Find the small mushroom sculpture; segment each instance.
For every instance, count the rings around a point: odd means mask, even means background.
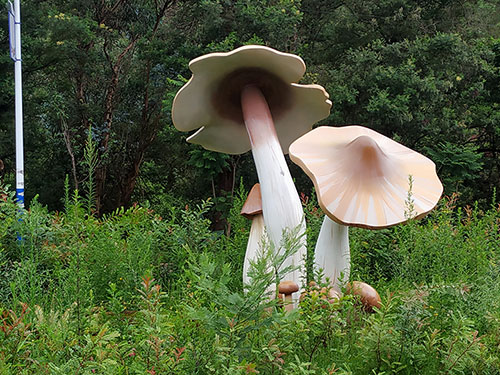
[[[371,229],[386,228],[409,220],[407,199],[411,193],[413,218],[421,218],[434,208],[442,193],[443,187],[436,173],[435,165],[430,159],[370,129],[361,126],[329,127],[317,127],[294,142],[290,147],[290,158],[301,167],[314,183],[320,207],[326,215],[321,228],[315,250],[315,266],[321,269],[339,291],[348,280],[350,269],[350,256],[348,234],[348,225]]]
[[[193,74],[188,83],[181,88],[174,99],[172,110],[172,117],[175,127],[181,131],[198,130],[188,138],[189,142],[199,144],[209,150],[232,154],[240,154],[252,150],[261,190],[264,222],[270,240],[278,250],[284,232],[300,228],[302,246],[292,258],[282,266],[303,266],[303,258],[306,252],[305,229],[302,206],[284,157],[292,141],[309,131],[314,123],[328,116],[331,105],[325,90],[320,85],[303,85],[297,84],[305,72],[305,64],[300,57],[262,46],[244,46],[227,53],[213,53],[193,59],[188,66]],[[300,283],[302,272],[298,269],[285,277]]]
[[[364,310],[367,312],[374,312],[374,308],[381,308],[381,299],[378,293],[375,288],[368,284],[360,281],[354,281],[347,283],[346,288],[346,294],[351,294],[359,298]]]
[[[278,286],[278,293],[279,291],[278,297],[284,304],[284,309],[287,311],[291,311],[294,307],[294,302],[292,297],[293,293],[298,292],[299,290],[299,285],[293,281],[289,280],[281,282]]]
[[[265,234],[265,227],[262,212],[262,202],[261,198],[260,185],[257,183],[252,187],[242,208],[240,214],[253,221],[252,222],[246,250],[243,268],[243,286],[248,285],[250,281],[248,274],[251,262],[255,260],[259,253],[263,237]]]

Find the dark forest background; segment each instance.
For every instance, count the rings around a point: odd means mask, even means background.
[[[447,194],[459,192],[462,203],[489,203],[500,180],[500,7],[499,1],[413,0],[130,0],[26,0],[22,2],[22,26],[26,191],[27,205],[35,195],[52,210],[61,209],[66,175],[71,189],[77,188],[85,196],[90,174],[93,179],[97,214],[102,214],[133,203],[149,201],[159,212],[165,203],[198,201],[212,197],[216,211],[223,212],[229,206],[234,188],[242,181],[247,189],[257,181],[251,154],[231,156],[209,152],[185,142],[187,135],[179,132],[172,125],[170,113],[173,96],[190,76],[188,62],[197,56],[216,51],[227,51],[245,44],[261,44],[299,55],[306,61],[307,71],[302,83],[318,83],[326,88],[333,103],[331,114],[321,125],[361,124],[382,133],[431,158],[436,164]],[[8,55],[7,11],[0,18],[0,37],[4,50],[0,57],[0,158],[3,163],[0,179],[14,187],[14,87],[13,64]],[[299,190],[309,194],[313,185],[297,167],[291,166]],[[90,138],[96,152],[94,166],[88,155]]]

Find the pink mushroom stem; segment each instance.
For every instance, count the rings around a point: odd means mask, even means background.
[[[304,261],[306,250],[305,226],[302,206],[283,154],[276,132],[273,119],[267,102],[261,90],[256,85],[248,85],[242,90],[241,97],[242,113],[251,144],[253,156],[261,188],[263,216],[268,236],[278,250],[279,249],[284,231],[290,231],[300,227],[299,234],[301,238],[301,246],[294,256],[287,260],[283,266],[300,266],[299,270],[294,271],[284,277],[288,280],[292,280],[300,286],[302,275],[305,270]]]
[[[348,230],[348,226],[336,223],[326,215],[325,216],[319,234],[315,249],[315,270],[322,269],[325,278],[329,278],[331,283],[336,291],[340,292],[349,279],[350,271],[350,254]]]

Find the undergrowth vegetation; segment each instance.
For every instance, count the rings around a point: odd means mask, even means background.
[[[34,201],[26,212],[19,212],[9,191],[2,187],[0,198],[0,374],[381,374],[500,374],[500,208],[495,201],[487,212],[475,207],[455,207],[456,197],[447,197],[427,218],[390,229],[375,231],[351,228],[352,279],[365,281],[376,287],[382,297],[382,307],[372,315],[361,310],[356,299],[346,295],[334,304],[326,304],[318,295],[305,298],[298,309],[286,313],[274,299],[267,298],[266,289],[280,277],[274,271],[297,246],[292,232],[282,245],[284,250],[279,256],[265,242],[263,256],[252,268],[253,281],[244,295],[241,277],[243,260],[250,223],[238,214],[247,193],[241,189],[228,216],[230,234],[211,231],[206,215],[211,205],[210,200],[195,206],[163,206],[162,218],[150,207],[135,206],[100,218],[95,218],[78,194],[66,194],[65,211],[51,213]],[[314,199],[302,195],[307,218],[309,248],[311,252],[323,217]]]

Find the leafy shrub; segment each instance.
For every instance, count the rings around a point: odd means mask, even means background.
[[[279,305],[269,287],[279,282],[279,266],[283,260],[268,244],[251,271],[252,282],[244,294],[241,282],[241,266],[245,252],[249,223],[238,214],[247,193],[241,188],[227,217],[231,227],[229,234],[213,233],[206,215],[212,203],[206,202],[196,206],[169,206],[161,217],[150,208],[136,206],[99,218],[89,215],[77,194],[66,200],[65,212],[51,213],[36,203],[17,220],[17,208],[10,193],[0,203],[0,213],[3,219],[0,229],[0,265],[4,276],[0,282],[0,373],[11,374],[164,374],[376,374],[497,374],[500,363],[500,302],[499,237],[500,209],[495,203],[488,212],[472,208],[456,209],[454,198],[441,201],[438,209],[422,221],[411,221],[406,225],[381,231],[351,230],[352,277],[375,285],[382,296],[382,306],[374,315],[362,311],[353,297],[344,296],[331,305],[317,296],[304,297],[299,309],[287,312]],[[302,196],[308,223],[309,262],[322,218],[314,199]],[[295,250],[292,234],[282,245],[288,255]]]

